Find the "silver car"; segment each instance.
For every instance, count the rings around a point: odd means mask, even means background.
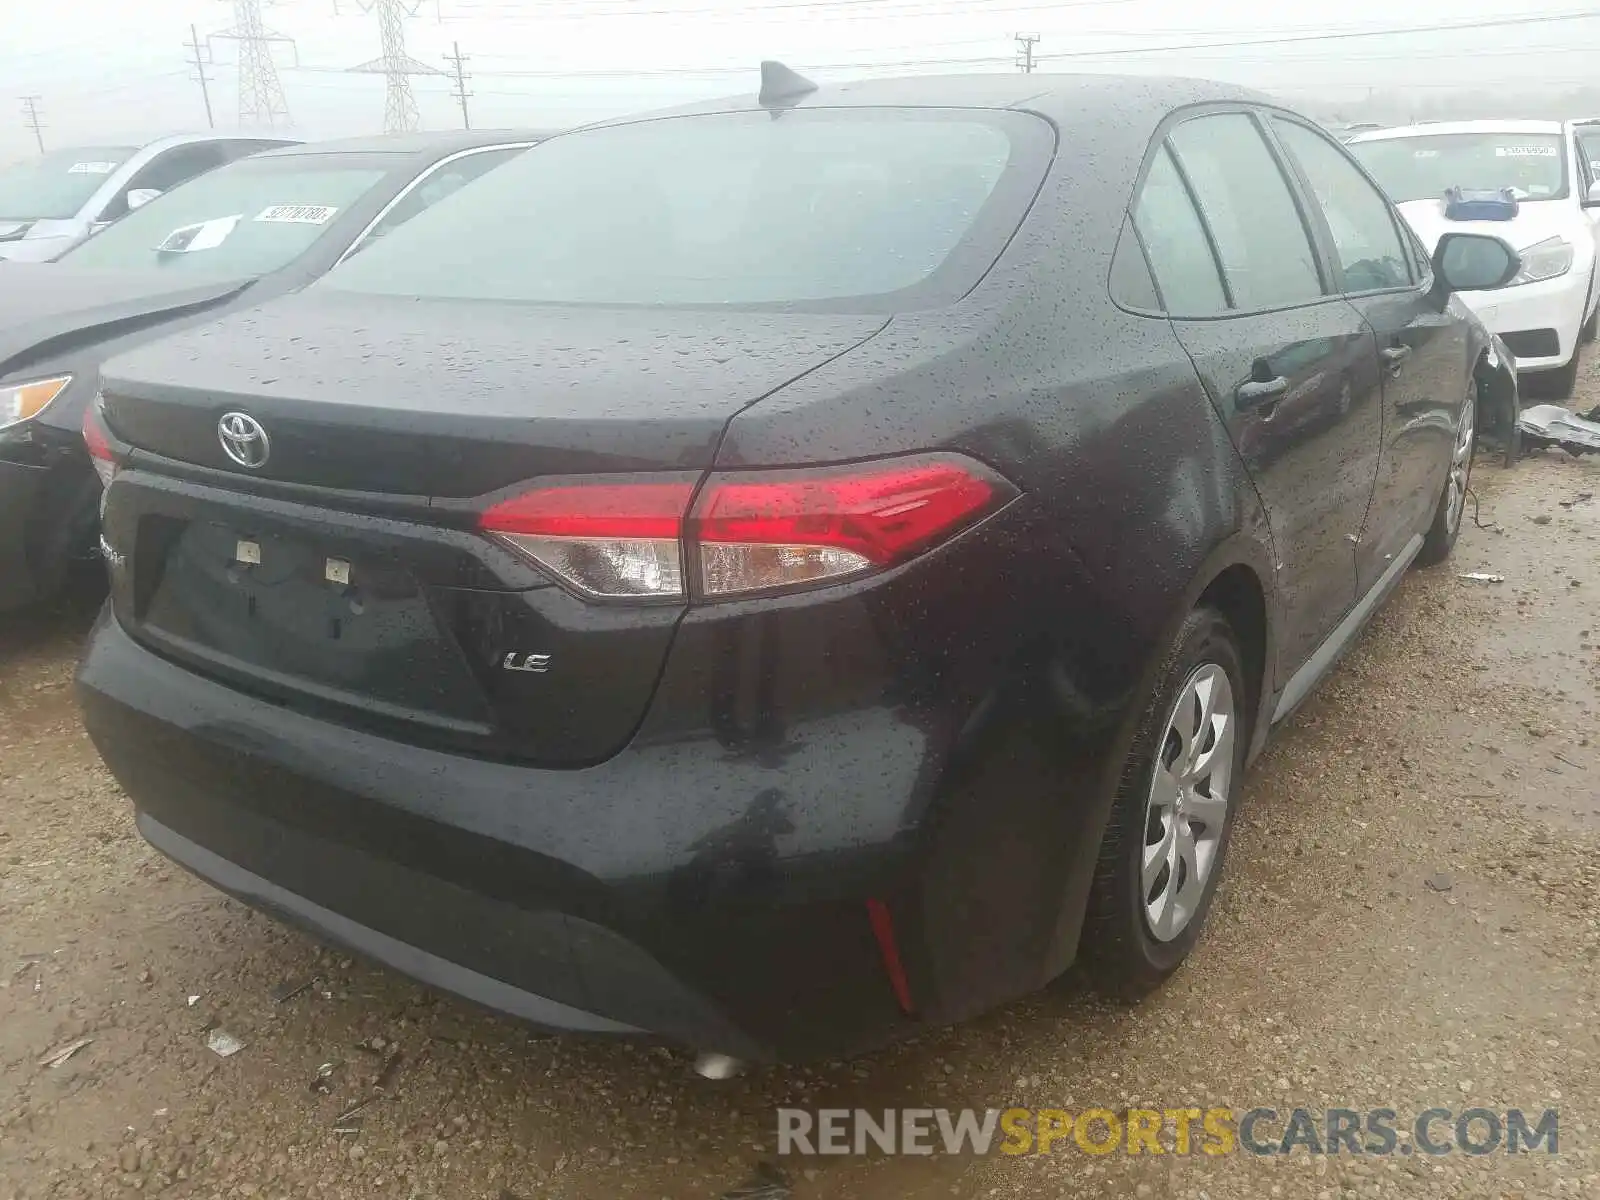
[[[210,135],[171,136],[140,146],[96,146],[61,149],[0,169],[0,260],[38,262],[51,260],[148,199],[225,163],[269,148],[297,144],[297,139]]]

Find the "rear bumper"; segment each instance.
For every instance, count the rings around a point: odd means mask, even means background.
[[[1461,296],[1491,331],[1501,336],[1515,355],[1519,373],[1564,367],[1575,353],[1588,299],[1589,275],[1575,270],[1554,279],[1488,292],[1466,293]]]
[[[329,942],[349,948],[422,981],[547,1029],[615,1034],[642,1033],[639,1029],[525,991],[362,925],[244,869],[175,832],[148,814],[140,814],[136,824],[147,841],[170,859],[229,894]]]
[[[848,760],[827,775],[774,771],[774,762],[739,762],[714,741],[632,749],[598,768],[539,770],[423,749],[315,719],[200,677],[133,642],[107,609],[93,635],[78,680],[86,724],[99,751],[134,802],[141,829],[156,847],[221,889],[430,983],[553,1028],[612,1033],[646,1031],[693,1047],[758,1060],[849,1052],[881,1043],[916,1025],[900,1008],[867,912],[866,899],[880,896],[905,919],[908,960],[919,924],[904,893],[901,838],[873,836],[871,808],[904,807],[922,762],[896,754],[870,720],[815,748],[822,757]]]
[[[38,517],[39,500],[45,486],[48,469],[0,460],[0,612],[22,607],[37,599],[36,580],[28,551],[29,533]]]
[[[85,722],[96,746],[134,803],[142,832],[162,851],[221,889],[420,979],[547,1027],[597,1033],[647,1032],[700,1049],[761,1061],[856,1053],[932,1023],[964,1018],[1041,986],[1071,963],[1116,772],[1109,736],[1122,714],[1093,702],[1097,693],[1126,696],[1128,681],[1101,656],[1083,654],[1092,672],[1051,658],[1077,641],[1023,641],[1002,653],[973,634],[972,605],[959,589],[928,589],[908,578],[749,615],[733,604],[684,619],[646,720],[624,751],[591,768],[545,769],[409,744],[228,686],[158,655],[130,636],[108,606],[93,634],[78,678]],[[923,601],[922,635],[963,649],[931,671],[883,613],[883,587],[916,587]],[[884,950],[883,912],[890,914],[892,955]]]
[[[758,1060],[776,1057],[812,1023],[783,1003],[772,988],[814,992],[797,981],[831,961],[841,991],[860,986],[870,997],[846,1009],[857,1019],[890,1016],[893,1000],[873,957],[867,920],[833,898],[781,900],[737,875],[753,870],[732,834],[719,862],[703,852],[675,862],[676,839],[646,829],[660,814],[639,814],[631,834],[615,822],[620,810],[652,790],[627,770],[542,771],[421,749],[316,720],[205,679],[144,650],[107,611],[94,632],[78,681],[86,724],[98,749],[134,802],[141,830],[158,849],[226,892],[413,976],[549,1028],[595,1033],[649,1032],[690,1046]],[[773,977],[757,990],[747,984],[762,972]]]

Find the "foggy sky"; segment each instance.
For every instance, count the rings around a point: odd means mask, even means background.
[[[443,69],[453,40],[470,59],[473,123],[477,127],[562,125],[691,99],[753,90],[758,60],[775,56],[824,80],[891,74],[1012,70],[1016,32],[1039,33],[1040,69],[1160,71],[1228,79],[1296,97],[1360,97],[1369,89],[1572,88],[1589,82],[1600,46],[1600,17],[1527,26],[1156,53],[1151,47],[1583,12],[1576,0],[1540,0],[1522,13],[1498,0],[1345,0],[1324,10],[1261,0],[1062,0],[589,0],[409,0],[419,11],[405,25],[410,56]],[[232,25],[232,0],[10,0],[0,63],[0,163],[36,152],[21,112],[21,95],[40,94],[47,148],[125,140],[206,127],[201,95],[185,59],[191,21],[204,36]],[[283,0],[264,9],[268,25],[296,42],[276,53],[294,129],[302,136],[340,136],[381,130],[384,105],[382,76],[344,74],[343,70],[379,55],[377,19],[354,0]],[[237,128],[238,101],[234,44],[216,40],[209,73],[218,129]],[[412,79],[425,129],[458,127],[461,119],[445,76]]]

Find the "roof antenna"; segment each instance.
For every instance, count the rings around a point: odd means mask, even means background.
[[[766,60],[761,63],[761,87],[757,102],[764,107],[780,107],[795,103],[801,98],[818,90],[818,85],[779,62],[772,60]]]

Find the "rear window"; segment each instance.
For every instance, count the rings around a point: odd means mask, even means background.
[[[571,304],[674,306],[847,305],[894,296],[897,305],[959,296],[976,283],[1014,231],[1048,163],[1054,135],[1040,119],[1011,112],[853,109],[721,114],[655,120],[567,135],[545,142],[456,193],[336,269],[319,286],[373,294]]]
[[[1440,197],[1449,188],[1497,190],[1511,188],[1520,200],[1562,199],[1568,195],[1566,160],[1560,135],[1502,132],[1416,135],[1350,143],[1349,148],[1396,203]]]
[[[172,189],[127,215],[62,257],[75,265],[111,269],[158,269],[180,276],[210,279],[253,278],[286,266],[326,235],[335,219],[383,179],[386,172],[379,167],[353,165],[329,154],[242,159]]]
[[[54,152],[0,169],[0,220],[23,220],[66,219],[75,216],[94,193],[135,151],[130,146],[86,147]]]

